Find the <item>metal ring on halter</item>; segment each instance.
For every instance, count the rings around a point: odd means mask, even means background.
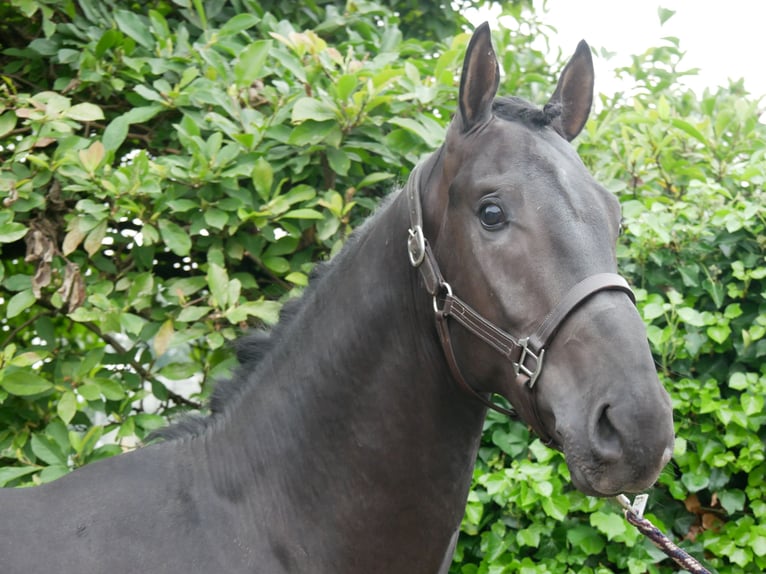
[[[440,291],[445,291],[448,297],[452,297],[452,290],[450,284],[444,281],[440,285]],[[443,310],[439,309],[437,295],[433,295],[433,304],[434,312],[438,314]]]
[[[413,267],[418,267],[423,261],[425,257],[425,240],[423,231],[421,225],[416,225],[409,229],[408,251],[410,262]]]

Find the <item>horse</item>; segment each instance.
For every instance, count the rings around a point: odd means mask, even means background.
[[[47,485],[0,491],[0,557],[3,572],[120,573],[435,573],[448,571],[488,408],[517,413],[550,446],[563,451],[574,486],[587,495],[604,496],[640,491],[652,485],[671,456],[674,436],[670,398],[658,379],[643,324],[627,282],[616,272],[616,246],[620,217],[619,201],[594,180],[569,142],[582,130],[592,106],[594,73],[590,50],[583,41],[563,70],[551,98],[542,109],[516,97],[497,96],[500,72],[487,23],[476,28],[466,49],[455,112],[440,148],[417,165],[407,180],[349,239],[339,254],[324,265],[270,333],[247,336],[239,346],[240,365],[211,401],[211,414],[175,424],[161,439],[128,453],[83,467]],[[498,396],[506,398],[514,410],[497,404]]]

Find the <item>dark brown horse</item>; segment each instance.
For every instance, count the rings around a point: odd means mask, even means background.
[[[650,487],[671,455],[673,435],[670,401],[657,379],[642,323],[625,282],[616,274],[615,245],[620,218],[618,201],[592,178],[568,143],[586,122],[592,100],[593,72],[589,49],[583,42],[564,70],[550,102],[542,110],[518,98],[496,98],[499,70],[486,24],[476,30],[465,57],[456,113],[442,146],[413,172],[406,186],[355,234],[338,257],[320,272],[297,305],[284,317],[268,341],[251,339],[242,344],[243,364],[213,405],[213,415],[171,431],[164,441],[87,467],[38,488],[0,491],[0,569],[4,574],[167,573],[436,573],[448,569],[452,542],[461,520],[490,394],[503,394],[550,445],[564,451],[575,486],[587,494],[606,496]]]

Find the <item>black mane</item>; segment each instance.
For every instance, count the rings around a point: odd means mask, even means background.
[[[281,333],[302,308],[306,298],[302,295],[286,301],[281,310],[278,323],[270,330],[261,329],[253,330],[231,343],[239,364],[229,378],[217,381],[208,401],[207,408],[210,414],[194,413],[184,414],[180,419],[163,428],[154,431],[147,437],[146,442],[158,440],[171,440],[200,435],[216,420],[246,387],[246,382],[259,363],[276,345],[281,338]],[[315,282],[333,262],[329,261],[317,264],[310,274],[310,283]]]
[[[562,112],[562,108],[560,103],[548,103],[542,109],[519,97],[513,96],[507,96],[505,97],[497,97],[493,103],[493,112],[498,117],[510,121],[517,121],[531,127],[540,128],[550,125]]]
[[[192,437],[201,435],[215,422],[252,382],[252,375],[263,358],[276,348],[284,338],[284,333],[294,317],[300,314],[307,301],[307,293],[317,285],[330,269],[336,265],[376,219],[378,214],[396,197],[397,193],[391,193],[382,200],[375,213],[351,233],[347,239],[340,253],[330,260],[320,262],[314,267],[309,276],[309,285],[301,295],[285,302],[280,312],[278,323],[269,330],[261,329],[254,330],[235,340],[232,344],[239,364],[229,378],[217,381],[206,406],[210,414],[196,413],[185,414],[168,426],[154,431],[147,437],[146,442]]]

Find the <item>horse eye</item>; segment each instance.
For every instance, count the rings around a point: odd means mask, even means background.
[[[487,230],[496,230],[504,224],[506,223],[506,217],[503,208],[496,203],[489,202],[482,205],[479,212],[479,217],[482,224]]]

